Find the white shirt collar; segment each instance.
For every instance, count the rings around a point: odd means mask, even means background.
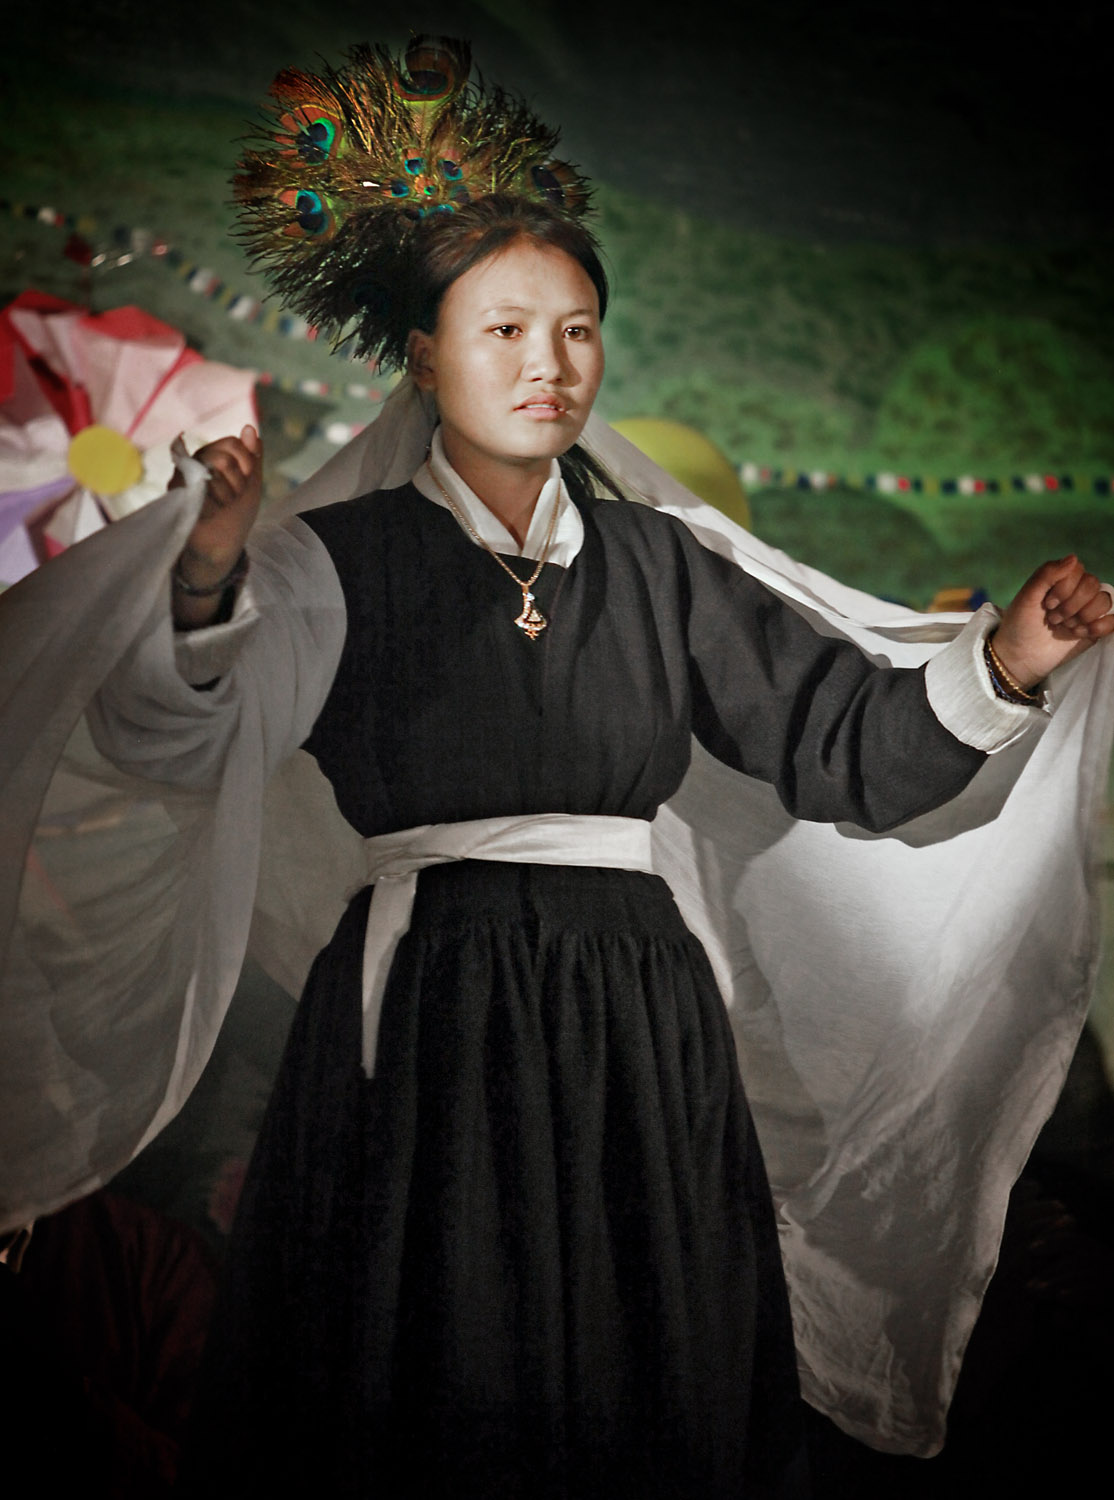
[[[520,555],[535,561],[542,556],[554,502],[559,508],[547,561],[567,568],[581,549],[584,534],[583,523],[577,507],[572,503],[560,474],[558,460],[552,460],[550,473],[539,495],[524,544],[521,548],[507,529],[451,467],[445,455],[438,428],[432,436],[429,457],[413,477],[413,484],[426,498],[451,511],[437,485],[438,480],[483,541],[502,555]],[[475,541],[462,526],[470,541]]]

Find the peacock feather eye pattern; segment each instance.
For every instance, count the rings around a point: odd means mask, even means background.
[[[409,103],[427,106],[441,104],[462,88],[466,82],[471,65],[470,48],[466,53],[447,39],[418,37],[406,52],[404,69],[398,71],[392,81],[394,90],[400,98]]]
[[[291,237],[321,238],[335,232],[336,218],[328,202],[313,190],[292,188],[284,191],[280,196],[280,201],[291,210],[291,218],[282,232]]]
[[[338,154],[344,144],[344,123],[339,116],[307,107],[283,114],[278,123],[275,139],[286,155],[295,156],[310,165],[323,163]]]
[[[338,131],[336,123],[325,118],[318,118],[306,124],[299,134],[297,144],[298,153],[306,162],[319,162],[329,159],[338,136]]]

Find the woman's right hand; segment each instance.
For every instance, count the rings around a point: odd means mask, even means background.
[[[192,588],[207,589],[227,576],[236,565],[258,513],[262,496],[262,441],[256,429],[248,424],[237,437],[229,436],[203,446],[193,456],[211,472],[199,517],[178,560],[176,571]],[[194,628],[211,622],[220,607],[221,594],[196,596],[173,589],[174,621],[181,628]],[[171,487],[180,486],[184,481],[176,475]]]

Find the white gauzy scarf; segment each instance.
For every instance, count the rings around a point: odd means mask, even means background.
[[[1114,649],[1108,643],[1055,674],[1048,727],[993,756],[955,803],[885,836],[790,819],[769,788],[728,770],[696,747],[690,773],[654,823],[654,863],[709,952],[730,1016],[775,1195],[805,1396],[851,1434],[886,1450],[928,1454],[938,1449],[962,1354],[995,1262],[1008,1196],[1060,1088],[1086,1011],[1099,955],[1093,842],[1114,723]],[[248,945],[294,994],[362,872],[362,847],[310,757],[295,749],[311,726],[293,722],[276,737],[247,688],[220,777],[189,788],[120,775],[95,752],[84,713],[110,671],[172,664],[168,574],[199,509],[205,473],[193,464],[190,483],[71,549],[0,597],[0,1224],[43,1215],[106,1181],[175,1114],[206,1063]],[[964,616],[917,615],[845,587],[765,546],[688,492],[596,418],[583,441],[635,495],[681,518],[703,544],[756,574],[824,632],[848,637],[876,660],[919,665],[960,629]],[[433,429],[430,408],[404,380],[372,424],[291,497],[291,513],[408,481],[421,462]],[[257,596],[253,675],[297,674],[298,654],[337,634],[327,608],[284,657],[268,638],[266,589]]]

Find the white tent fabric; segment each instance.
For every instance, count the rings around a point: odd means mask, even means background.
[[[1049,723],[991,758],[956,803],[886,836],[790,820],[769,788],[727,770],[696,748],[690,775],[654,824],[655,862],[710,954],[730,1015],[778,1206],[805,1396],[851,1434],[885,1449],[926,1454],[938,1449],[959,1363],[994,1264],[1009,1192],[1062,1083],[1085,1013],[1099,958],[1094,838],[1114,723],[1114,649],[1105,644],[1054,675]],[[323,589],[298,638],[266,630],[276,585],[263,570],[253,586],[255,623],[227,680],[204,695],[174,677],[167,576],[200,504],[205,471],[188,464],[190,483],[78,545],[0,597],[0,959],[4,978],[0,1011],[0,1210],[5,1226],[45,1213],[105,1182],[175,1114],[205,1065],[248,944],[293,994],[363,871],[362,850],[313,762],[296,748],[310,728],[298,679],[317,654],[335,652],[344,627],[340,590]],[[846,588],[762,544],[690,494],[596,418],[585,441],[632,492],[680,517],[704,543],[747,567],[827,633],[845,634],[876,659],[911,665],[931,657],[968,617],[914,614]],[[428,407],[404,381],[373,424],[291,497],[290,512],[406,482],[422,460],[432,427]],[[97,691],[115,670],[152,689],[150,716],[191,723],[177,750],[190,786],[122,774],[97,754],[90,731]],[[284,575],[315,577],[305,528],[266,531],[259,546],[281,551]],[[237,729],[215,758],[205,734],[232,682],[241,697]],[[291,683],[286,720],[263,713],[257,684]]]

